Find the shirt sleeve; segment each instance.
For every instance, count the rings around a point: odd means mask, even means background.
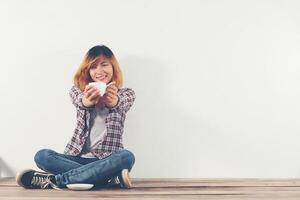
[[[70,89],[69,93],[71,100],[72,104],[77,108],[88,110],[93,108],[93,106],[91,107],[85,107],[82,102],[82,98],[84,94],[83,93],[78,87],[74,86]]]
[[[116,106],[111,109],[116,109],[118,111],[123,113],[127,113],[133,104],[136,98],[135,93],[132,89],[128,88],[124,88],[119,91],[121,92],[118,92],[118,102]]]

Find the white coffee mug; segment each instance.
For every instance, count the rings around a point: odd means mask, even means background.
[[[93,85],[92,86],[97,88],[100,92],[100,95],[103,96],[105,94],[107,86],[106,83],[102,82],[90,82],[89,85]]]

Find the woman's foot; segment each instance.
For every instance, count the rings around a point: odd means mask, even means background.
[[[58,189],[58,188],[55,184],[55,178],[53,174],[43,172],[39,172],[34,170],[28,169],[29,170],[25,170],[17,174],[16,178],[16,182],[21,186],[28,189],[44,189],[51,188]]]
[[[112,186],[115,187],[117,186],[121,188],[131,188],[132,186],[131,178],[130,178],[128,169],[123,169],[117,176],[113,178],[108,182],[108,186]]]

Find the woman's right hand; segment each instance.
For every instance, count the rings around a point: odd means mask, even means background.
[[[84,92],[83,92],[84,94],[82,98],[82,102],[85,107],[90,107],[94,105],[98,102],[98,98],[100,97],[100,91],[96,88],[90,85],[87,85],[85,88]]]

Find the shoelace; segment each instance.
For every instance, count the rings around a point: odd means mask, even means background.
[[[119,185],[122,187],[124,186],[120,180],[119,176],[117,176],[113,178],[109,181],[110,184],[114,184]]]
[[[49,175],[45,177],[37,176],[33,176],[31,183],[31,184],[42,188],[42,189],[46,189],[49,185],[54,189],[59,190],[63,190],[59,188],[55,185],[55,184],[51,182],[50,177],[50,175]]]
[[[114,182],[112,183],[119,184],[120,184],[120,181],[118,176],[116,176],[112,181]]]

